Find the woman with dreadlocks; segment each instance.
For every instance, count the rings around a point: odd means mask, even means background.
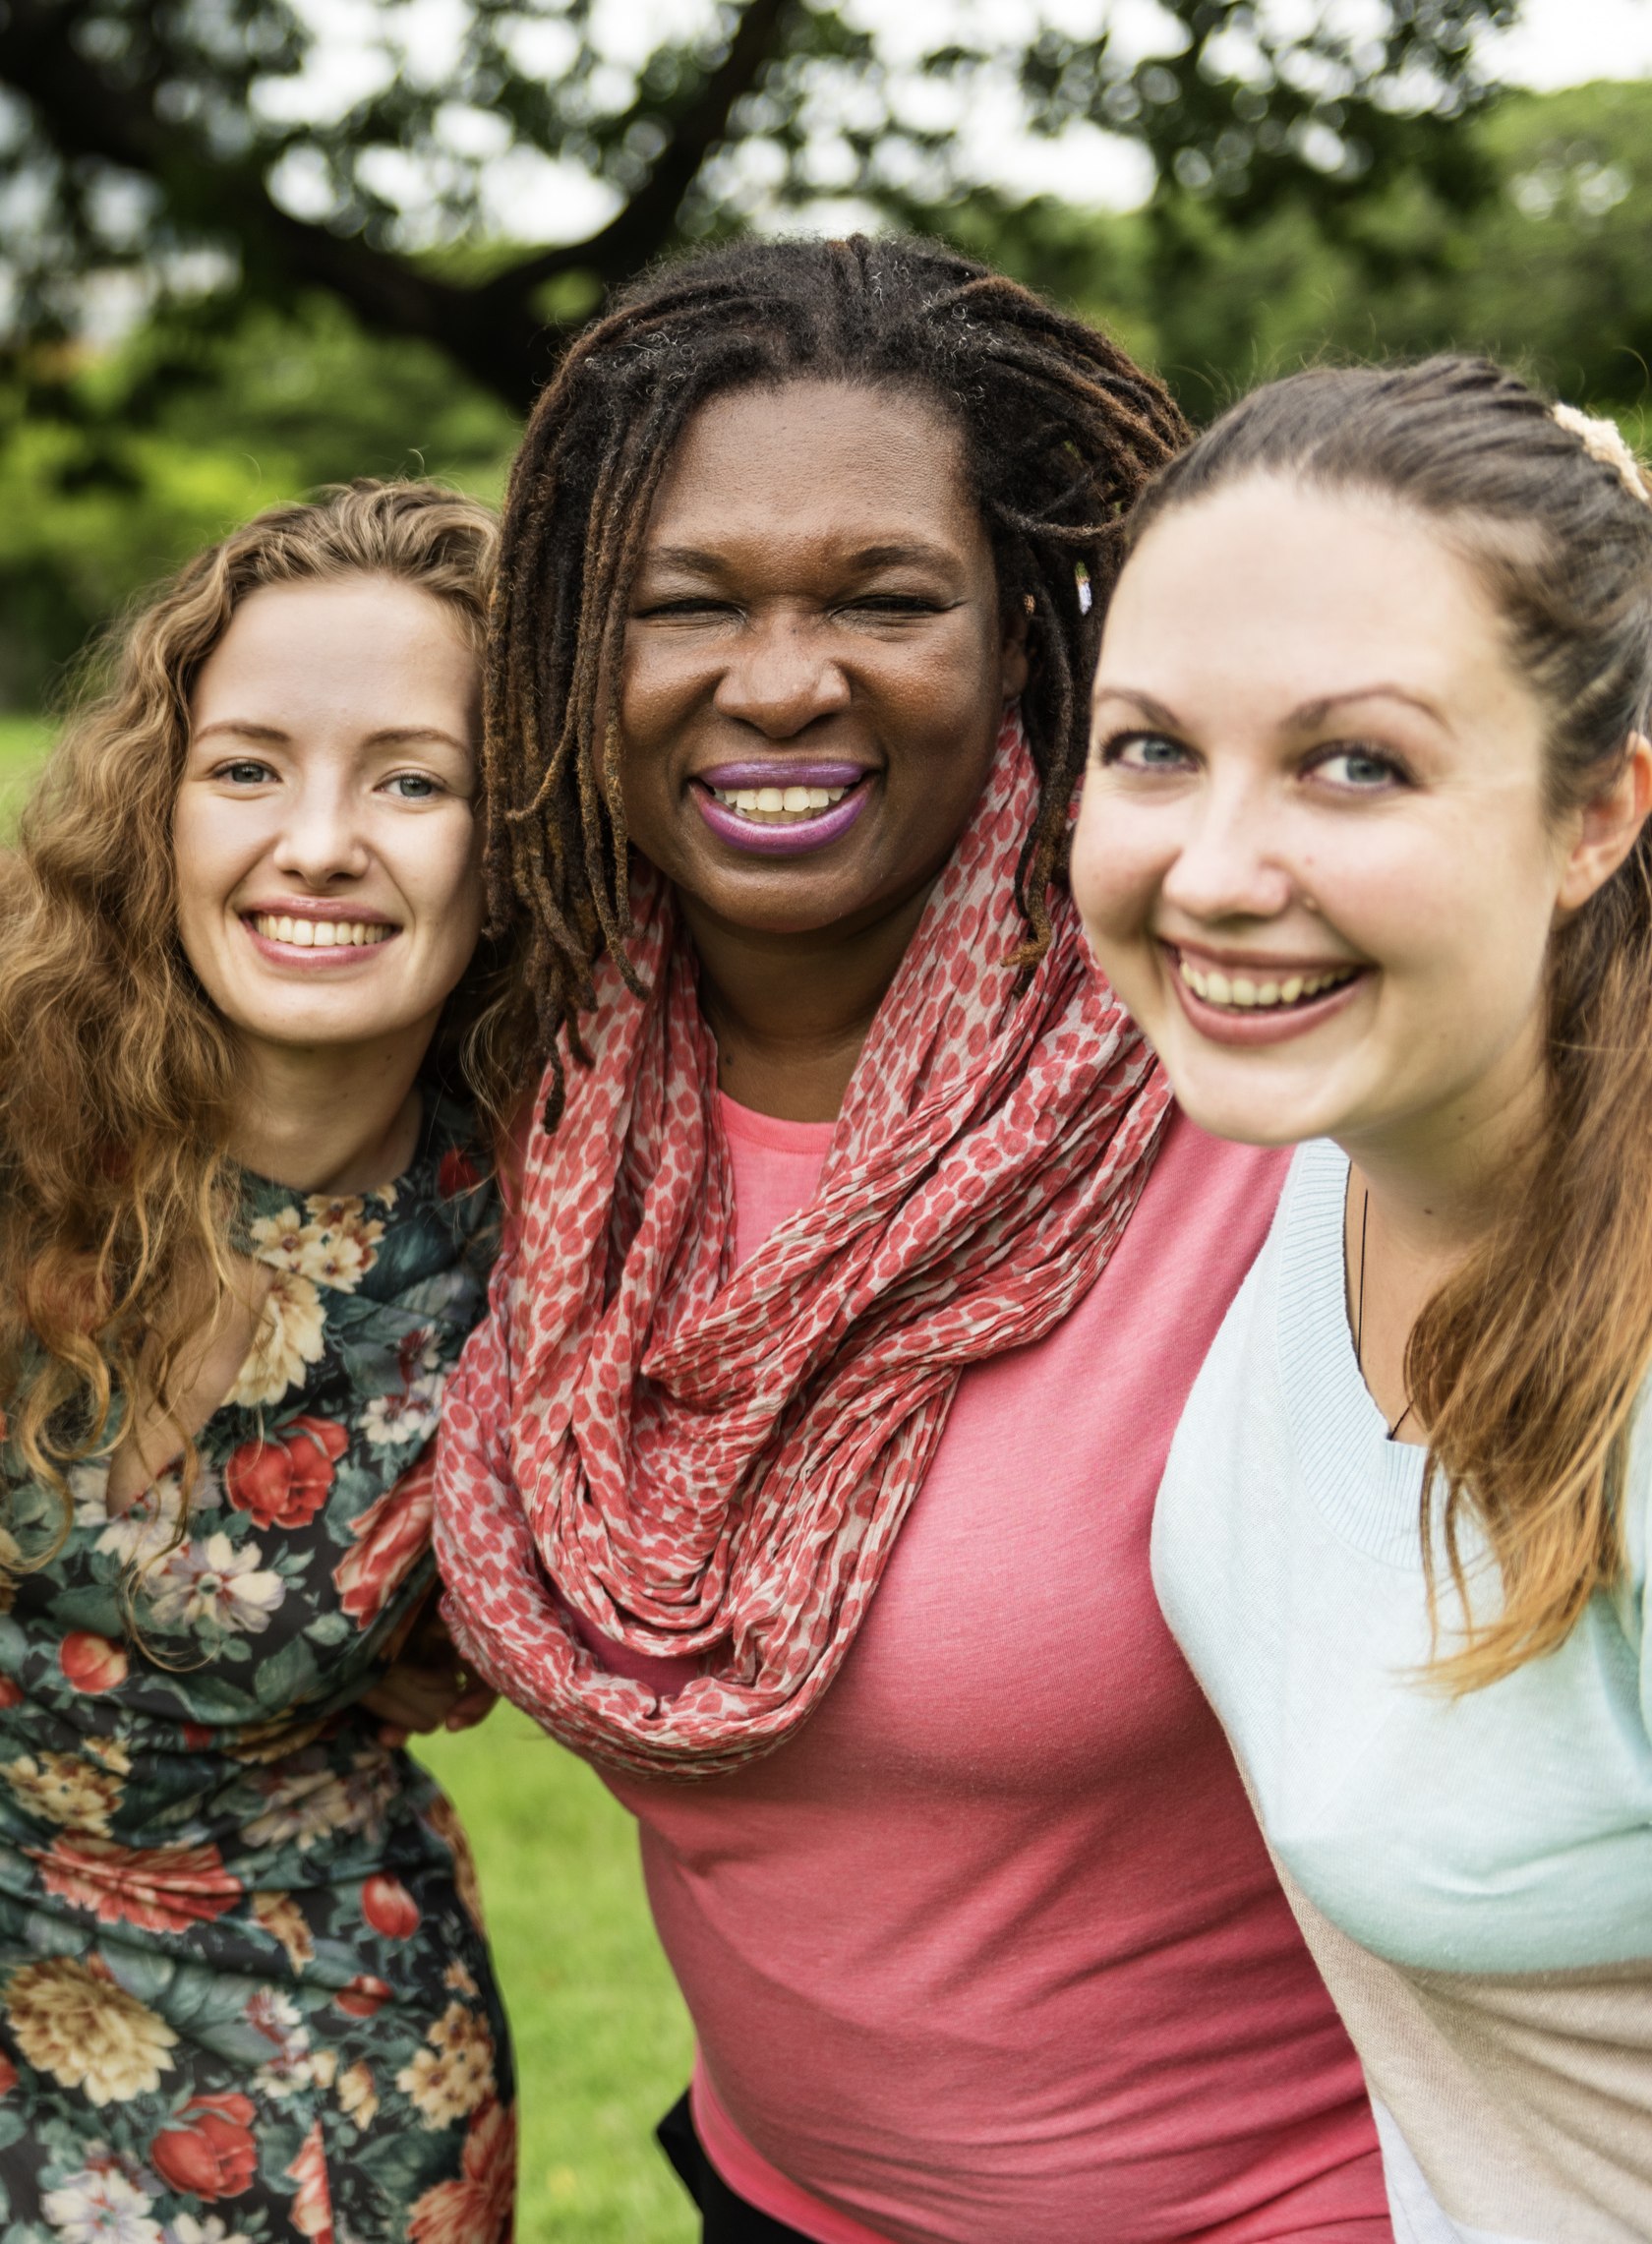
[[[713,2238],[901,2244],[1386,2238],[1382,2182],[1360,2074],[1293,1927],[1220,1739],[1155,1612],[1146,1556],[1151,1501],[1180,1404],[1273,1211],[1279,1157],[1210,1141],[1171,1113],[1162,1078],[1087,959],[1062,871],[1098,620],[1125,509],[1185,434],[1166,395],[1100,335],[938,247],[861,242],[756,244],[698,257],[643,282],[577,344],[533,418],[508,498],[484,748],[495,914],[521,907],[552,1057],[492,1306],[450,1392],[439,1461],[439,1554],[464,1657],[604,1774],[638,1819],[654,1914],[700,2036],[693,2088],[661,2131]]]

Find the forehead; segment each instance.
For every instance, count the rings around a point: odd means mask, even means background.
[[[1278,693],[1306,700],[1379,679],[1400,681],[1442,703],[1522,690],[1506,627],[1479,568],[1444,524],[1377,494],[1323,490],[1258,476],[1174,508],[1150,527],[1119,580],[1106,620],[1098,684],[1125,682],[1156,689],[1173,679],[1184,693],[1200,690],[1249,701]]]
[[[367,575],[262,586],[244,597],[197,678],[191,711],[198,726],[235,716],[278,722],[290,728],[324,718],[370,721],[380,727],[429,720],[437,703],[445,711],[464,706],[478,689],[479,656],[450,605],[405,579]]]
[[[944,542],[957,546],[984,543],[985,532],[968,483],[963,433],[939,404],[915,389],[799,379],[783,384],[726,392],[708,401],[689,421],[668,466],[651,517],[649,546],[719,550],[730,546],[824,537],[866,543]]]

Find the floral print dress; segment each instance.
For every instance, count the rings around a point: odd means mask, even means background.
[[[181,1529],[179,1476],[166,1474],[124,1515],[105,1508],[106,1464],[73,1473],[74,1524],[47,1563],[0,1580],[0,2240],[14,2244],[263,2244],[295,2236],[331,2244],[495,2244],[508,2232],[515,2180],[510,2058],[463,1834],[439,1788],[358,1707],[430,1589],[431,1447],[442,1382],[483,1309],[498,1199],[462,1110],[436,1103],[409,1172],[375,1194],[328,1200],[247,1179],[240,1243],[273,1271],[259,1336],[229,1397],[197,1438],[203,1471]],[[29,1482],[9,1448],[6,1527],[24,1563],[51,1550],[62,1502]]]

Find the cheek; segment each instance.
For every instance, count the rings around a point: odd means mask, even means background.
[[[969,612],[958,615],[952,629],[934,632],[918,644],[863,656],[859,665],[870,700],[914,738],[933,745],[933,752],[944,756],[949,741],[955,751],[960,735],[984,724],[994,740],[1013,682],[1006,675],[995,619]]]
[[[1346,835],[1322,830],[1298,857],[1299,877],[1340,934],[1379,965],[1413,982],[1479,987],[1510,968],[1516,979],[1529,980],[1529,964],[1546,946],[1551,915],[1550,892],[1521,836],[1502,831],[1492,822],[1397,822],[1386,833],[1360,832],[1353,820]]]
[[[485,898],[481,867],[481,822],[456,806],[454,816],[442,818],[422,841],[420,848],[402,852],[401,886],[426,922],[427,932],[443,950],[462,949],[467,959],[478,937],[485,915]]]
[[[225,819],[216,803],[192,802],[187,796],[180,799],[173,820],[173,865],[179,928],[186,947],[205,938],[221,918],[225,903],[258,856],[258,843],[246,833],[246,820]]]
[[[647,638],[625,651],[618,704],[620,768],[622,776],[633,761],[641,772],[656,766],[675,734],[715,686],[717,666],[703,647],[662,645]],[[596,738],[601,741],[611,698],[606,686],[599,695]]]
[[[1092,775],[1086,783],[1073,849],[1071,885],[1083,918],[1094,941],[1114,942],[1146,937],[1148,919],[1165,871],[1174,858],[1175,843],[1166,817],[1139,810],[1110,793],[1105,782]]]
[[[628,826],[636,827],[635,839],[650,830],[650,805],[665,802],[672,783],[671,749],[705,696],[684,666],[653,653],[646,659],[628,661],[620,701],[612,776],[605,775],[605,791],[618,790]],[[597,738],[599,754],[606,722],[599,712]]]

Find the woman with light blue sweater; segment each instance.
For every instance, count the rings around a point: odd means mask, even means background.
[[[1397,2235],[1418,2244],[1629,2244],[1652,2235],[1652,1666],[1645,1612],[1652,1434],[1641,1405],[1652,1347],[1652,502],[1622,438],[1480,360],[1439,359],[1415,368],[1299,374],[1241,402],[1166,472],[1141,508],[1106,623],[1073,882],[1098,961],[1156,1045],[1186,1111],[1217,1135],[1299,1148],[1269,1240],[1222,1326],[1183,1416],[1159,1498],[1152,1558],[1161,1604],[1232,1742],[1288,1893],[1362,2057],[1378,2108]]]

